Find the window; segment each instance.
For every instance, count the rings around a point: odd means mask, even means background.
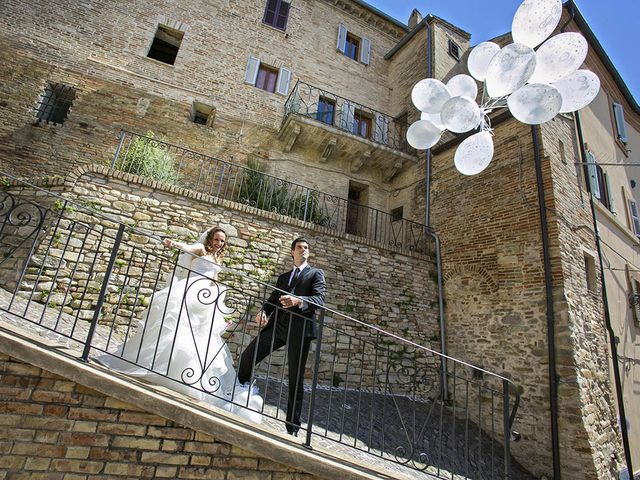
[[[450,39],[448,41],[448,51],[449,55],[450,55],[457,60],[461,59],[460,58],[460,51],[459,47],[455,42]]]
[[[628,140],[626,125],[624,115],[624,111],[622,105],[616,102],[613,103],[613,108],[616,130],[617,139],[626,144]]]
[[[359,56],[360,40],[354,36],[349,33],[347,33],[346,39],[345,50],[344,54],[348,57],[352,59],[357,61]]]
[[[250,56],[249,58],[245,74],[245,83],[251,84],[261,89],[271,93],[277,93],[281,95],[287,95],[288,93],[291,77],[291,71],[284,67],[278,69],[263,63],[258,58]]]
[[[36,115],[37,121],[62,125],[66,119],[71,108],[76,92],[75,88],[59,83],[48,83],[40,99]]]
[[[147,55],[147,57],[151,58],[170,65],[173,65],[176,59],[184,34],[184,32],[171,28],[165,25],[158,25],[156,33],[151,46]]]
[[[597,165],[595,157],[592,152],[587,152],[587,175],[588,176],[592,194],[599,200],[601,204],[613,213],[616,213],[615,206],[610,185],[609,175],[603,170],[601,166]]]
[[[372,117],[368,114],[360,110],[355,109],[354,116],[353,129],[353,133],[360,136],[364,138],[370,138],[372,129]]]
[[[198,102],[193,102],[191,109],[191,121],[194,123],[207,126],[212,126],[213,122],[215,118],[215,108],[211,106]]]
[[[629,213],[630,221],[633,232],[636,236],[640,237],[640,216],[638,210],[637,204],[633,199],[628,199]]]
[[[279,0],[267,0],[267,2],[263,19],[263,23],[284,31],[286,28],[290,6],[289,1]]]
[[[255,85],[256,87],[269,92],[274,93],[276,88],[276,84],[278,75],[278,70],[263,64],[261,64],[258,70],[258,74]]]
[[[638,268],[628,263],[625,267],[630,288],[629,297],[629,306],[632,311],[632,315],[636,326],[640,326],[640,285]]]
[[[329,125],[332,125],[334,121],[335,107],[335,101],[324,97],[320,97],[318,104],[318,110],[316,115],[316,119],[320,121]]]
[[[597,281],[595,263],[595,257],[587,252],[583,252],[584,258],[585,270],[587,289],[592,292],[597,292]]]
[[[336,47],[339,52],[352,59],[360,62],[366,65],[370,64],[371,44],[370,40],[364,37],[359,37],[349,32],[344,24],[339,24],[337,43]]]
[[[401,206],[391,210],[390,215],[391,213],[391,221],[394,222],[399,221],[403,219],[403,207]]]

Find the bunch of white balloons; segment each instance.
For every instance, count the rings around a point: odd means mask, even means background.
[[[474,77],[464,74],[454,76],[445,84],[433,78],[421,80],[412,89],[412,101],[421,112],[421,119],[410,126],[407,132],[407,141],[416,149],[429,149],[439,141],[444,130],[461,134],[479,128],[479,132],[466,138],[457,148],[454,159],[456,168],[465,175],[475,175],[484,170],[492,160],[494,149],[488,113],[498,108],[508,108],[515,118],[524,123],[534,125],[549,121],[558,114],[579,110],[589,104],[600,90],[600,81],[592,71],[579,69],[587,55],[588,45],[582,34],[570,32],[558,34],[547,40],[558,24],[562,13],[562,0],[524,0],[514,15],[512,26],[513,43],[501,48],[493,42],[483,42],[472,49],[467,62],[468,71]],[[480,105],[475,101],[478,91],[475,79],[485,84]]]

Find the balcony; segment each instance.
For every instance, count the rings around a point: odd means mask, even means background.
[[[389,181],[403,168],[418,161],[417,153],[406,141],[405,134],[407,126],[405,122],[317,87],[298,81],[286,102],[284,115],[279,134],[285,153],[303,147],[317,153],[317,160],[321,163],[347,161],[351,173],[358,173],[363,167],[380,169],[385,181]]]

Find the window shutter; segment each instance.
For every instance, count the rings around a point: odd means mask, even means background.
[[[288,93],[291,77],[291,71],[285,67],[281,67],[279,71],[276,90],[277,93],[286,96]]]
[[[360,62],[366,65],[369,65],[370,61],[370,59],[371,41],[367,38],[363,37],[361,42],[360,57]]]
[[[367,38],[362,37],[362,43],[360,43],[360,61],[368,66],[371,59],[371,41]]]
[[[597,175],[597,168],[594,155],[590,152],[587,152],[587,168],[590,186],[592,195],[599,199],[601,198]]]
[[[633,317],[636,325],[640,323],[640,293],[638,290],[638,274],[632,265],[626,264],[625,266],[629,287],[629,306],[632,311]]]
[[[285,30],[286,28],[290,6],[288,1],[282,1],[280,3],[275,22],[275,26],[280,29]]]
[[[631,227],[633,231],[636,236],[640,236],[640,216],[638,210],[637,204],[633,199],[628,199],[629,211],[631,222]]]
[[[247,65],[246,69],[244,82],[253,85],[255,85],[257,79],[260,62],[258,58],[250,56]]]
[[[347,29],[345,25],[341,23],[340,22],[338,29],[337,47],[336,45],[337,50],[344,54],[346,49],[346,45]]]
[[[624,143],[627,143],[628,139],[625,121],[624,116],[624,111],[622,105],[618,103],[614,102],[613,105],[614,114],[617,132],[617,138]]]
[[[355,106],[348,102],[343,102],[341,109],[341,115],[340,126],[345,129],[353,133],[354,127]]]
[[[616,210],[612,191],[610,185],[610,179],[608,174],[603,172],[603,174],[605,185],[608,204],[609,209],[612,213],[616,213]]]
[[[375,121],[374,140],[380,143],[387,145],[388,141],[389,119],[388,117],[380,113],[376,112],[375,117]]]

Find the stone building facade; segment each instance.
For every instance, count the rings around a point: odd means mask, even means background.
[[[286,27],[268,19],[265,2],[228,0],[205,5],[196,1],[141,1],[133,4],[58,2],[6,0],[3,6],[0,60],[6,67],[0,90],[3,117],[0,121],[0,171],[29,179],[87,173],[66,190],[73,197],[103,198],[111,188],[115,197],[135,198],[135,212],[121,209],[116,213],[137,222],[151,222],[160,233],[183,231],[189,221],[164,218],[163,213],[144,208],[149,189],[105,172],[117,148],[119,131],[150,132],[167,142],[241,165],[260,163],[271,174],[404,219],[425,223],[425,155],[407,147],[403,132],[419,116],[410,99],[412,85],[429,75],[444,80],[460,70],[471,35],[443,20],[429,15],[412,29],[357,0],[308,0],[287,4]],[[508,118],[496,123],[494,163],[478,177],[462,178],[453,168],[454,139],[445,138],[433,151],[430,224],[442,238],[447,328],[450,355],[506,376],[521,387],[522,404],[515,424],[523,439],[511,447],[517,459],[537,476],[553,472],[549,380],[549,339],[555,339],[561,469],[564,478],[612,478],[622,461],[609,368],[602,302],[598,294],[598,265],[591,273],[596,283],[586,283],[585,255],[596,258],[592,216],[583,182],[574,165],[580,150],[573,119],[561,117],[533,130]],[[339,288],[330,305],[375,325],[382,325],[423,345],[437,333],[437,292],[431,262],[346,235],[330,236],[325,230],[306,233],[318,240],[317,258]],[[256,220],[249,214],[234,214],[240,243],[267,231],[283,245],[291,230],[309,229],[309,225],[283,223],[282,217]],[[550,271],[545,272],[535,161],[538,147],[546,202]],[[388,306],[389,283],[401,290],[411,309],[408,324],[397,316],[407,308]],[[69,107],[57,125],[45,110],[48,100],[64,92]],[[187,210],[203,220],[211,205],[193,204]],[[377,281],[373,286],[347,273],[355,267]],[[281,250],[266,252],[280,261],[287,255]],[[548,330],[550,307],[553,312],[553,333]],[[55,188],[57,180],[44,180],[42,184]],[[608,65],[596,71],[605,79]],[[413,282],[395,285],[400,276]],[[599,64],[598,55],[591,54],[589,62]],[[215,218],[225,220],[222,208]]]

